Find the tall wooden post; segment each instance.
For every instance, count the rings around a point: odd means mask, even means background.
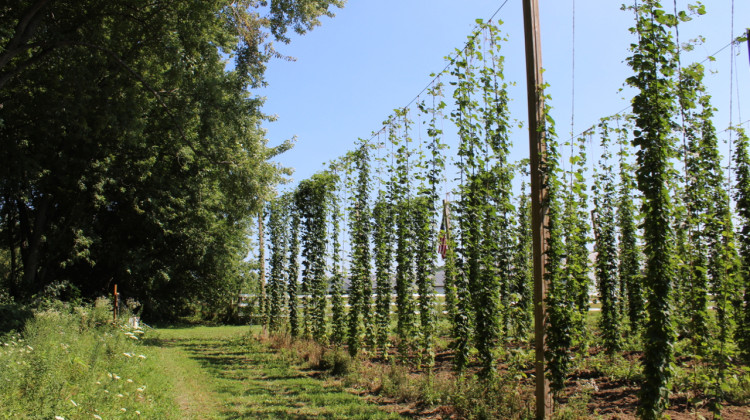
[[[265,319],[267,302],[266,295],[266,277],[265,256],[264,233],[264,226],[263,221],[264,215],[264,211],[262,208],[258,217],[259,253],[259,262],[260,266],[259,281],[259,303],[260,319],[265,333],[266,317]]]
[[[547,286],[546,264],[548,243],[549,209],[546,200],[548,195],[547,184],[547,175],[544,168],[546,159],[545,121],[540,28],[538,6],[538,0],[523,0],[527,78],[527,94],[528,98],[530,163],[532,219],[534,282],[535,357],[536,395],[536,419],[546,419],[550,417],[552,406],[548,380],[545,374],[546,322],[546,311],[545,302]]]
[[[113,307],[113,322],[116,323],[117,321],[117,317],[119,310],[119,296],[117,288],[117,284],[114,285],[114,289],[113,300],[114,298]]]

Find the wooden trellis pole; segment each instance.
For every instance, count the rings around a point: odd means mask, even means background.
[[[549,207],[546,202],[548,195],[548,181],[545,169],[546,157],[544,97],[543,88],[540,28],[538,8],[538,0],[523,0],[527,78],[527,94],[528,98],[529,130],[532,219],[534,282],[535,357],[536,395],[536,419],[546,419],[550,417],[552,406],[548,380],[545,374],[546,363],[545,359],[546,337],[546,311],[545,302],[547,286],[546,255],[548,244]]]
[[[113,301],[114,299],[113,306],[113,322],[116,323],[117,321],[118,314],[119,310],[119,296],[117,284],[115,284],[114,286]]]

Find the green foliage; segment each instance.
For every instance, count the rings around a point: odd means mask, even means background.
[[[327,338],[326,295],[328,291],[328,283],[325,275],[326,261],[326,248],[328,239],[326,225],[329,198],[332,193],[336,180],[334,175],[329,172],[320,172],[308,179],[301,181],[294,193],[295,204],[299,213],[301,224],[301,242],[303,262],[302,281],[302,294],[308,296],[303,301],[305,312],[303,322],[303,333],[310,336],[317,341],[324,342]]]
[[[626,60],[636,74],[627,79],[627,84],[639,90],[633,100],[633,111],[636,126],[634,144],[638,148],[636,176],[638,188],[643,194],[642,206],[646,267],[644,282],[646,286],[648,319],[644,333],[644,381],[641,391],[640,415],[646,419],[659,418],[668,402],[669,383],[673,358],[674,327],[672,323],[670,303],[675,273],[673,259],[673,233],[671,227],[672,206],[669,194],[670,157],[674,155],[673,139],[671,135],[671,119],[675,113],[674,86],[673,76],[676,66],[674,55],[676,48],[669,29],[676,19],[673,15],[666,14],[657,1],[647,0],[635,7],[636,25],[632,31],[637,34],[639,39],[631,48],[633,55]]]
[[[618,252],[619,260],[618,272],[621,291],[624,287],[625,293],[621,293],[621,299],[627,300],[627,312],[631,330],[635,332],[639,331],[644,321],[644,304],[641,273],[641,252],[638,243],[638,233],[636,223],[637,210],[635,204],[637,199],[634,195],[635,183],[632,175],[633,167],[627,160],[630,155],[628,141],[628,135],[631,128],[630,121],[626,120],[624,126],[620,126],[620,117],[617,118],[618,127],[614,129],[618,137],[618,146],[619,188],[617,200],[617,226],[619,230]]]
[[[289,255],[287,260],[288,264],[286,277],[288,281],[287,293],[288,295],[288,306],[290,335],[296,338],[299,334],[298,293],[299,271],[299,264],[300,242],[299,236],[300,226],[300,213],[295,204],[290,207],[290,216],[291,222],[289,236]]]
[[[576,334],[574,320],[574,313],[578,311],[571,298],[567,285],[564,263],[565,250],[563,223],[564,217],[562,205],[563,185],[560,179],[559,153],[554,130],[554,123],[551,119],[546,108],[547,121],[545,125],[547,148],[547,154],[543,168],[548,193],[546,201],[541,204],[548,209],[548,215],[549,219],[547,228],[549,235],[547,245],[545,270],[549,279],[546,301],[547,315],[547,347],[545,354],[551,390],[557,393],[564,389],[566,376],[570,368],[570,349]]]
[[[401,118],[402,125],[392,118],[389,127],[389,140],[393,147],[397,147],[395,154],[395,164],[390,167],[391,176],[388,182],[388,189],[393,205],[395,223],[396,265],[395,279],[397,320],[396,333],[399,339],[399,353],[405,358],[412,343],[415,325],[413,293],[414,274],[414,237],[412,217],[414,203],[411,199],[411,179],[409,159],[412,152],[409,148],[409,144],[413,140],[409,137],[408,130],[409,121],[405,111],[397,110],[395,118]],[[402,128],[404,132],[403,140],[399,138],[398,132]]]
[[[375,348],[379,349],[381,356],[386,357],[389,345],[391,293],[392,288],[391,277],[393,238],[392,226],[393,222],[392,205],[387,201],[386,192],[380,190],[373,208],[373,218],[374,230],[373,234],[376,284],[375,321],[374,331],[375,337]]]
[[[611,155],[609,151],[609,127],[606,121],[602,121],[599,126],[602,132],[601,142],[603,153],[597,169],[595,173],[595,192],[594,201],[595,209],[592,213],[595,237],[594,251],[597,255],[595,266],[595,270],[601,305],[600,329],[607,353],[612,354],[619,350],[621,346],[620,306],[618,303],[621,298],[618,288],[617,267],[618,267],[617,254],[615,209],[615,186],[612,163],[610,163]]]
[[[331,375],[336,376],[344,376],[350,372],[353,363],[351,356],[339,347],[334,347],[336,348],[324,350],[317,368],[330,372]]]
[[[497,26],[486,24],[470,38],[464,51],[454,60],[451,75],[455,77],[453,95],[458,108],[450,115],[460,138],[458,152],[461,183],[458,188],[460,197],[455,212],[459,230],[457,272],[454,279],[457,295],[455,322],[456,332],[463,335],[455,337],[455,351],[463,353],[456,356],[456,366],[460,371],[467,357],[469,314],[463,312],[462,293],[467,293],[471,299],[474,339],[482,368],[481,373],[485,376],[493,373],[495,362],[494,351],[501,333],[507,331],[507,310],[511,278],[512,242],[510,215],[513,211],[511,196],[512,167],[506,159],[510,147],[509,134],[507,84],[503,80],[503,57],[499,55],[500,45],[504,39]],[[484,44],[477,41],[480,32],[489,40]],[[466,291],[461,290],[464,280],[467,287]]]
[[[355,357],[363,342],[363,338],[370,344],[374,342],[370,311],[370,305],[372,293],[370,240],[371,234],[371,212],[369,204],[369,194],[371,189],[369,168],[369,146],[365,141],[361,141],[359,148],[352,154],[352,164],[357,173],[357,178],[354,195],[349,217],[352,249],[349,297],[349,328],[348,341],[350,354]]]
[[[268,298],[267,313],[268,323],[270,331],[278,331],[282,324],[282,309],[284,305],[285,289],[287,282],[285,267],[287,266],[288,246],[289,208],[292,196],[284,195],[271,201],[268,206],[269,221],[268,219],[269,240],[271,249],[270,264],[270,274],[266,290]]]
[[[331,257],[332,263],[331,288],[332,320],[331,341],[336,344],[343,344],[346,336],[346,323],[343,298],[344,280],[341,264],[341,249],[340,238],[341,230],[340,221],[341,215],[339,195],[335,192],[330,197],[330,208],[332,231],[332,253]],[[332,171],[337,172],[338,168],[332,167]]]
[[[4,104],[0,138],[0,160],[9,163],[0,170],[1,234],[13,257],[9,285],[12,296],[26,300],[55,280],[69,280],[88,298],[106,292],[117,282],[123,295],[134,296],[145,304],[144,316],[175,317],[185,314],[194,302],[217,309],[238,293],[243,261],[249,250],[249,228],[253,214],[258,214],[274,187],[289,171],[268,160],[291,147],[291,142],[269,148],[260,125],[267,119],[260,111],[262,100],[249,94],[247,88],[262,85],[266,62],[275,55],[267,36],[283,40],[287,26],[303,33],[319,23],[319,15],[330,15],[329,6],[341,6],[340,1],[291,1],[141,2],[128,0],[108,2],[22,1],[0,11],[0,101]],[[225,69],[226,56],[235,60],[232,72]]]
[[[415,265],[419,312],[420,348],[423,356],[423,360],[428,366],[432,366],[434,362],[434,335],[437,319],[437,314],[435,310],[434,287],[434,279],[436,271],[436,255],[435,244],[438,237],[438,233],[436,204],[439,198],[437,192],[438,184],[442,181],[445,162],[440,152],[447,146],[441,142],[442,130],[437,128],[437,114],[445,107],[445,103],[441,101],[439,105],[435,104],[437,97],[442,96],[442,83],[437,83],[427,91],[432,97],[432,105],[429,109],[424,101],[418,105],[419,111],[431,117],[427,129],[428,138],[423,143],[429,154],[426,162],[416,164],[418,172],[416,176],[420,181],[418,188],[418,195],[415,200],[414,219],[414,230],[416,246],[415,255]]]
[[[734,189],[734,197],[739,218],[738,231],[738,240],[741,265],[739,272],[739,290],[744,290],[744,294],[738,303],[738,326],[735,335],[745,361],[750,363],[750,155],[749,151],[750,143],[744,130],[740,128],[733,128],[737,135],[737,142],[733,158],[736,172],[736,183]]]
[[[171,413],[177,410],[172,399],[170,387],[149,350],[141,345],[144,332],[121,325],[113,326],[111,322],[111,307],[108,299],[99,299],[94,307],[72,307],[58,303],[52,308],[38,312],[28,322],[22,333],[0,336],[0,355],[2,362],[0,370],[0,399],[5,417],[37,418],[92,418],[95,414],[104,417],[122,416],[123,412],[148,418],[172,418]]]
[[[514,330],[515,337],[526,337],[530,329],[533,317],[533,270],[531,222],[531,208],[527,185],[524,181],[517,208],[515,240],[516,244],[513,256],[513,277],[510,289],[510,295],[515,304],[511,307],[510,318],[510,323]]]
[[[583,352],[586,348],[585,337],[585,318],[588,313],[589,307],[590,272],[589,263],[590,224],[588,218],[587,203],[588,199],[586,181],[584,177],[586,169],[586,151],[585,146],[586,138],[584,134],[577,142],[571,141],[570,170],[564,175],[570,179],[565,184],[563,196],[564,205],[562,223],[562,231],[565,241],[565,275],[567,279],[565,289],[566,299],[576,310],[570,314],[575,336],[574,340],[580,342],[580,348]]]

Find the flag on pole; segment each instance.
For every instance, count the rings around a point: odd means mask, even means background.
[[[450,227],[450,204],[447,198],[443,202],[443,211],[439,237],[438,251],[444,261],[445,260],[448,248]]]

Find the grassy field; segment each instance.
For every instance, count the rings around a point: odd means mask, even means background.
[[[320,377],[322,372],[302,369],[304,362],[257,339],[250,327],[233,327],[229,326],[149,329],[142,330],[111,322],[111,305],[105,298],[92,307],[76,307],[60,303],[44,310],[37,310],[22,330],[0,333],[0,419],[187,419],[311,419],[315,418],[356,419],[400,418],[345,390],[339,383]]]
[[[173,381],[176,399],[184,418],[203,419],[311,419],[315,418],[358,419],[399,418],[397,414],[387,413],[357,396],[344,391],[342,387],[316,378],[302,370],[281,353],[270,349],[254,337],[256,331],[248,327],[222,327],[159,328],[147,342],[152,352]]]
[[[510,342],[498,349],[499,369],[493,377],[483,381],[471,374],[457,376],[452,367],[452,355],[445,334],[449,325],[440,323],[435,367],[424,369],[412,356],[411,363],[402,363],[392,348],[389,361],[367,351],[352,359],[342,347],[322,346],[310,340],[290,338],[288,334],[262,335],[256,326],[170,327],[142,330],[111,322],[111,306],[104,298],[91,308],[59,303],[35,311],[21,332],[0,333],[0,419],[220,419],[368,419],[409,417],[424,418],[533,418],[533,350],[519,342]],[[573,353],[573,367],[554,419],[601,418],[634,419],[641,373],[637,337],[627,338],[623,352],[610,357],[597,346],[586,350],[586,357]],[[714,382],[707,362],[687,356],[684,341],[675,347],[679,362],[676,366],[669,414],[673,419],[711,417],[707,410],[707,392]],[[727,367],[722,415],[727,419],[746,419],[750,413],[750,369],[734,364]],[[601,313],[591,311],[588,318],[592,332]]]

